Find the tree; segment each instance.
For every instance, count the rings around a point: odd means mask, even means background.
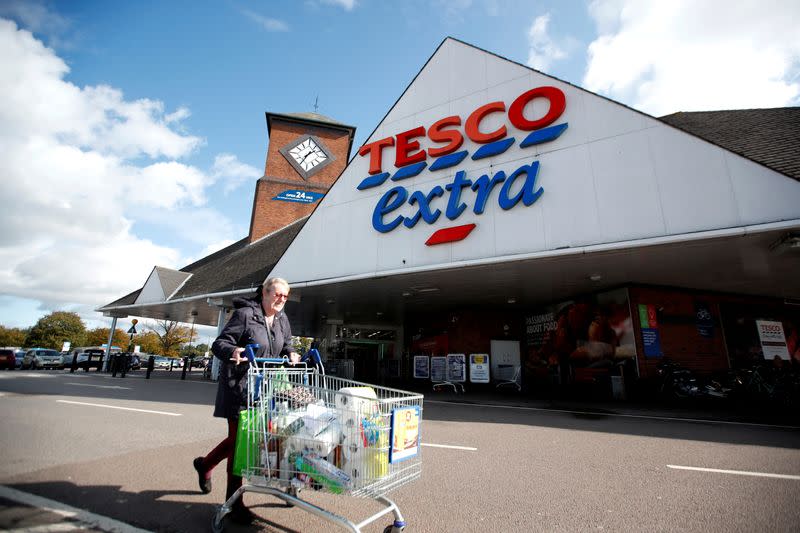
[[[181,348],[180,353],[180,358],[188,357],[192,358],[197,357],[202,357],[209,348],[207,344],[200,344],[193,346],[190,344],[186,344]]]
[[[110,328],[95,328],[86,332],[86,344],[90,346],[100,346],[107,343],[110,330]],[[112,342],[112,346],[117,346],[124,350],[127,346],[130,339],[123,329],[116,328]]]
[[[151,354],[161,355],[162,353],[161,343],[158,335],[153,331],[144,331],[140,334],[134,335],[134,340],[133,338],[134,345],[140,345],[140,352]],[[125,343],[126,347],[128,341],[126,338]]]
[[[58,350],[62,348],[63,342],[68,341],[74,346],[81,346],[85,344],[86,334],[85,325],[77,314],[73,312],[56,311],[39,319],[35,325],[31,328],[23,344],[28,347],[40,347]]]
[[[177,322],[168,320],[157,320],[154,325],[147,326],[158,336],[162,353],[166,356],[177,356],[181,345],[191,341],[191,329]]]
[[[24,347],[26,337],[29,331],[29,327],[25,329],[21,328],[7,327],[0,325],[0,346],[9,347]]]
[[[292,344],[294,351],[295,351],[301,354],[306,354],[311,345],[314,339],[310,337],[304,337],[292,336]]]

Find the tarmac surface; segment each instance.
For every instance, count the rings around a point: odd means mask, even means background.
[[[718,404],[694,405],[532,399],[511,391],[469,390],[464,394],[425,390],[423,438],[423,478],[391,493],[409,524],[407,531],[602,531],[797,531],[800,522],[800,425],[794,416],[753,410],[734,410]],[[200,494],[191,464],[192,457],[204,454],[224,436],[224,422],[210,417],[217,385],[200,379],[198,372],[181,382],[178,373],[161,371],[146,381],[140,371],[121,379],[94,373],[0,372],[0,412],[6,429],[0,438],[0,448],[8,452],[0,466],[0,529],[14,531],[209,531],[212,516],[224,497],[224,468],[214,471],[212,494]],[[246,493],[245,501],[261,519],[251,528],[226,523],[226,531],[319,531],[327,524],[272,497]],[[380,507],[374,502],[303,490],[302,497],[357,521],[370,515]],[[379,532],[391,520],[383,519],[364,531]]]

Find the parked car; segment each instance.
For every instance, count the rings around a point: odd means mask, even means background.
[[[26,351],[20,349],[15,351],[15,359],[16,361],[15,368],[20,369],[22,365],[22,362],[26,353]]]
[[[27,351],[23,359],[21,369],[38,369],[53,368],[58,369],[63,368],[60,352],[56,350],[39,348],[35,348]]]
[[[102,366],[103,359],[105,352],[103,349],[86,349],[86,350],[78,353],[77,358],[77,367],[85,371],[89,371],[91,368],[100,369]],[[71,365],[71,360],[69,364]]]
[[[2,348],[0,351],[0,369],[13,370],[16,366],[15,349]]]
[[[192,368],[204,369],[209,365],[210,361],[210,357],[200,356],[196,356],[192,361]]]
[[[154,356],[154,368],[158,369],[160,368],[169,369],[171,364],[172,359],[168,357],[162,356]]]

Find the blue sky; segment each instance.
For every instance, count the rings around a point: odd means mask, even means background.
[[[636,0],[580,1],[450,0],[407,1],[353,0],[165,2],[58,1],[48,2],[0,0],[0,99],[0,195],[4,204],[0,242],[0,325],[29,326],[48,311],[62,309],[78,311],[91,327],[105,322],[93,309],[142,286],[154,265],[178,268],[247,234],[255,180],[262,175],[267,142],[264,112],[310,112],[319,97],[318,112],[358,128],[354,145],[359,147],[446,36],[457,38],[657,116],[677,111],[788,106],[800,103],[800,36],[792,22],[800,19],[797,1],[654,1]]]

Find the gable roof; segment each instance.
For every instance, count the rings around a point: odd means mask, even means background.
[[[257,287],[261,285],[289,245],[303,226],[308,218],[303,218],[284,227],[247,246],[240,246],[242,240],[183,269],[191,268],[192,276],[171,299],[175,299],[204,294],[210,294]]]
[[[800,181],[800,107],[687,112],[680,112],[661,117],[662,121],[682,130]]]

